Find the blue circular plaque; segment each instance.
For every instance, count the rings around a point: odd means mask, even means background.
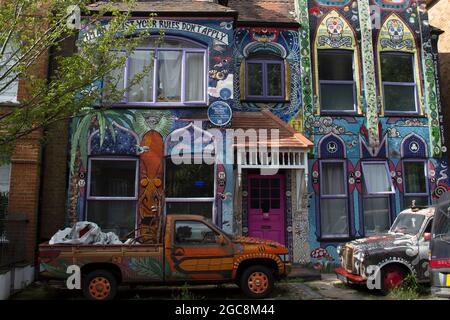
[[[207,114],[208,116],[209,121],[213,124],[217,126],[224,126],[228,124],[231,120],[232,116],[232,110],[230,106],[226,103],[222,101],[216,101],[209,106]]]

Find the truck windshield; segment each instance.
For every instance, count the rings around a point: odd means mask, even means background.
[[[449,210],[444,210],[444,208],[438,208],[435,213],[435,219],[433,227],[434,228],[433,233],[436,236],[440,236],[445,235],[450,236],[450,215],[448,211]]]
[[[424,215],[415,214],[411,214],[407,213],[408,214],[402,214],[398,216],[391,228],[390,231],[395,233],[399,233],[415,235],[419,232],[425,218]]]

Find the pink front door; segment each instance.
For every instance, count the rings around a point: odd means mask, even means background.
[[[283,175],[275,175],[265,176],[252,174],[248,176],[249,183],[248,186],[249,205],[248,216],[248,232],[249,236],[273,240],[285,245],[285,210],[284,195],[285,183]]]

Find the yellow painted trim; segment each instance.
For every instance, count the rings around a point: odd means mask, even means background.
[[[419,115],[425,115],[425,107],[423,103],[423,90],[420,69],[421,71],[421,66],[417,49],[417,43],[413,33],[411,31],[406,23],[396,14],[392,12],[383,23],[378,35],[377,44],[377,61],[378,83],[378,95],[380,106],[380,116],[384,116],[384,101],[382,81],[381,60],[381,52],[399,52],[412,53],[414,56],[414,75],[416,83],[417,96],[419,107]],[[406,47],[396,50],[392,48],[381,48],[381,40],[386,38],[387,33],[388,35],[387,24],[394,19],[398,20],[403,25],[404,35],[403,39],[412,41],[412,50]]]
[[[344,50],[353,51],[353,56],[354,66],[353,75],[355,82],[357,113],[362,115],[363,111],[363,106],[361,102],[361,74],[360,76],[361,65],[360,58],[355,35],[348,21],[335,10],[333,10],[323,17],[317,30],[314,41],[314,90],[313,89],[314,97],[314,115],[320,115],[320,91],[319,80],[318,57],[318,50]],[[326,44],[319,45],[319,37],[328,35],[328,29],[325,21],[330,18],[339,18],[343,23],[343,35],[351,38],[351,47],[338,47],[336,48]]]
[[[244,58],[241,62],[239,75],[240,79],[240,99],[243,100],[244,100],[246,95],[245,84],[245,69],[246,61]]]
[[[290,100],[291,94],[291,69],[289,64],[287,60],[284,60],[285,70],[285,100],[288,101]]]

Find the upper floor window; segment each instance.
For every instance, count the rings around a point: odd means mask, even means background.
[[[354,77],[354,66],[353,62],[354,52],[350,50],[318,50],[318,62],[320,97],[320,109],[322,113],[351,113],[356,112],[356,99],[355,95],[356,89],[356,85]]]
[[[281,101],[285,99],[285,74],[284,61],[279,57],[271,55],[261,55],[257,54],[249,57],[246,61],[246,99],[256,101]]]
[[[0,102],[17,102],[18,86],[18,81],[17,76],[16,78],[17,73],[11,72],[7,73],[14,64],[16,60],[16,51],[13,46],[7,44],[3,55],[0,55],[0,73],[1,77],[0,82]]]
[[[112,77],[118,90],[130,87],[120,103],[139,105],[163,105],[168,104],[173,105],[206,104],[206,48],[194,42],[172,38],[166,38],[160,43],[154,39],[148,39],[130,55],[126,59],[126,63],[123,69],[113,71]],[[138,83],[131,86],[131,80],[144,71],[144,76]]]
[[[390,52],[382,52],[380,56],[382,84],[382,87],[384,99],[384,109],[385,113],[418,113],[417,102],[416,83],[414,73],[414,54],[410,53]]]

